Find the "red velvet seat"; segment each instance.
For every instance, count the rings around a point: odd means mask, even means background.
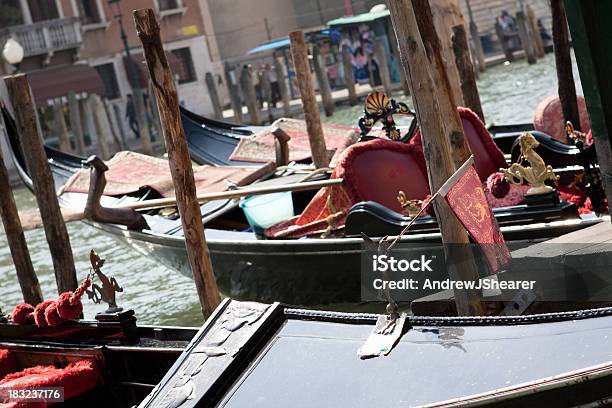
[[[496,172],[501,168],[506,168],[507,164],[503,154],[496,145],[487,129],[478,116],[468,108],[462,107],[458,107],[458,111],[462,122],[466,138],[471,151],[474,156],[475,167],[480,178],[484,183],[488,176]],[[411,139],[410,144],[419,146],[422,152],[422,143],[420,130],[417,130],[415,136]]]
[[[60,387],[64,388],[64,399],[67,400],[93,388],[98,384],[99,375],[93,362],[88,360],[81,360],[71,363],[63,368],[58,368],[52,365],[31,367],[6,375],[0,382],[0,387],[4,387],[14,389],[26,389],[37,388]],[[21,402],[13,402],[9,407],[21,407],[32,406]]]
[[[0,381],[7,375],[14,372],[19,370],[17,362],[13,353],[9,350],[4,349],[0,349]]]

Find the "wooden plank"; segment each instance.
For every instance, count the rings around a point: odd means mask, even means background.
[[[317,168],[328,167],[329,163],[326,146],[321,124],[319,109],[312,84],[312,78],[308,61],[308,52],[303,33],[302,31],[295,31],[290,33],[291,52],[293,58],[297,81],[304,112],[313,162]]]
[[[203,314],[206,318],[211,315],[220,302],[220,298],[204,233],[204,229],[200,212],[200,207],[196,199],[196,191],[193,170],[181,120],[179,102],[172,74],[168,64],[161,40],[159,27],[152,9],[141,9],[133,12],[138,36],[142,43],[147,65],[158,104],[169,161],[171,173],[176,191],[176,198],[183,228],[189,261],[198,292]]]
[[[460,24],[452,28],[452,40],[453,50],[455,57],[455,61],[460,77],[461,88],[465,105],[477,114],[484,124],[485,122],[475,75],[475,70],[472,64],[466,31],[464,25]]]
[[[457,114],[453,101],[448,81],[435,81],[435,74],[439,75],[434,67],[442,57],[439,48],[435,44],[437,37],[433,28],[432,16],[427,1],[411,0],[390,0],[389,4],[393,26],[399,41],[400,52],[403,68],[409,81],[418,119],[421,129],[430,187],[431,191],[436,191],[453,175],[455,168],[449,141],[454,131],[448,124],[448,118]],[[445,252],[449,267],[449,275],[451,279],[470,281],[475,281],[478,277],[476,266],[469,248],[467,234],[448,206],[445,200],[434,200],[434,205],[444,243],[462,245],[445,245]],[[465,315],[484,313],[477,291],[456,291],[455,296],[458,313]],[[431,56],[425,51],[429,48]],[[414,61],[421,62],[414,65]]]
[[[10,181],[7,169],[0,148],[0,214],[4,228],[8,244],[13,260],[18,280],[23,296],[24,302],[35,305],[43,301],[42,292],[31,259],[18,213],[18,211],[10,185]],[[0,114],[0,126],[2,123],[2,117]]]
[[[55,276],[59,293],[73,290],[77,288],[77,281],[75,267],[68,234],[60,209],[55,190],[55,185],[45,152],[43,142],[40,134],[33,97],[25,74],[18,74],[4,78],[16,115],[16,120],[18,131],[22,138],[22,144],[28,168],[30,169],[38,206],[40,210],[44,224],[45,233],[53,261]]]

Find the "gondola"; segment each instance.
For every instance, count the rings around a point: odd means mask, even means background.
[[[258,239],[254,233],[248,230],[248,224],[235,200],[209,202],[202,207],[203,220],[207,226],[206,235],[220,291],[230,298],[266,302],[279,301],[296,305],[336,305],[358,302],[360,295],[357,278],[364,241],[360,234],[349,236],[332,236],[324,239],[308,237],[297,239]],[[91,225],[133,247],[142,253],[187,276],[191,276],[188,265],[180,219],[163,217],[156,212],[143,213],[151,229],[136,231],[118,225],[87,221]],[[541,208],[496,209],[503,234],[509,240],[541,240],[560,235],[602,221],[598,217],[579,218],[575,206],[565,204],[551,213],[541,212]],[[48,158],[59,189],[73,173],[82,168],[82,159],[47,148]],[[423,217],[415,226],[414,231],[404,237],[402,242],[439,246],[440,237],[433,217]],[[383,225],[392,233],[408,221],[407,217],[390,210],[384,210],[383,214],[356,208],[354,213],[361,224],[365,216],[370,224]],[[14,161],[25,184],[31,188],[31,181],[27,173],[10,116],[5,111],[5,120]],[[60,196],[60,203],[64,208],[83,208],[87,194],[65,193]],[[300,213],[313,196],[309,193],[294,193],[293,197],[296,213]],[[104,197],[106,206],[125,198]]]
[[[340,407],[404,406],[435,407],[466,406],[506,407],[547,406],[600,406],[609,400],[609,390],[612,383],[612,363],[610,355],[610,337],[602,334],[608,332],[612,323],[612,309],[606,308],[540,315],[480,317],[407,317],[400,338],[388,355],[366,359],[359,359],[358,352],[373,332],[379,316],[371,314],[330,312],[296,309],[277,304],[255,304],[226,300],[208,320],[166,376],[138,407],[143,408],[164,406],[189,407],[199,406],[244,407]],[[228,322],[239,329],[227,330]]]

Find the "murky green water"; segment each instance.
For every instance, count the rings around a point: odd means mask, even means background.
[[[179,325],[200,325],[202,318],[193,281],[156,263],[128,247],[120,245],[111,237],[103,235],[98,231],[81,223],[70,223],[68,227],[79,279],[83,279],[88,272],[89,265],[88,256],[90,250],[95,249],[106,261],[105,272],[115,276],[124,289],[118,296],[118,302],[121,306],[134,309],[141,323]],[[479,79],[479,88],[487,123],[507,123],[530,122],[535,108],[541,99],[558,91],[553,55],[549,54],[535,65],[529,66],[523,61],[491,68]],[[46,298],[53,298],[57,296],[52,264],[43,230],[25,233],[34,265]],[[4,231],[0,230],[0,306],[6,313],[22,300]],[[350,125],[354,125],[362,110],[361,106],[339,108],[334,116],[325,121]],[[23,210],[36,207],[35,200],[28,190],[22,189],[15,192],[19,208]],[[85,317],[91,317],[105,308],[85,300]],[[396,99],[403,100],[401,95],[396,95]],[[576,68],[574,74],[578,78]]]

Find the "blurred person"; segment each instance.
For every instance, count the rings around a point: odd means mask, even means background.
[[[130,128],[134,134],[136,139],[140,139],[140,131],[139,124],[136,118],[135,105],[131,94],[127,94],[126,109],[125,116],[128,120],[128,123]]]

